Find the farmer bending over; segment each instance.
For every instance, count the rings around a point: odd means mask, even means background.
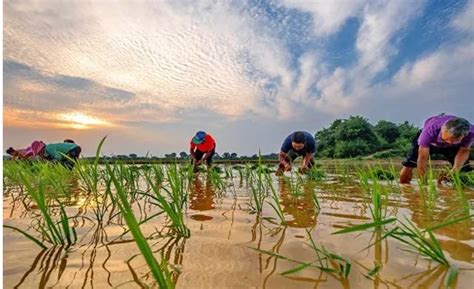
[[[80,155],[81,151],[81,147],[76,144],[71,140],[66,140],[62,143],[47,144],[43,151],[43,157],[48,160],[55,161],[59,162],[67,168],[70,169],[74,168],[75,163]]]
[[[207,134],[203,131],[198,131],[192,139],[190,143],[190,152],[192,159],[192,163],[194,166],[194,170],[197,170],[197,167],[205,161],[209,169],[212,163],[212,158],[215,153],[216,144],[215,141],[210,134]]]
[[[43,152],[45,146],[44,142],[40,141],[33,141],[31,145],[23,149],[14,149],[13,147],[9,147],[6,152],[8,154],[12,156],[12,160],[35,160],[42,159],[42,150]]]
[[[469,161],[470,148],[474,139],[474,127],[466,120],[455,116],[442,114],[428,118],[425,122],[422,130],[420,130],[412,142],[412,147],[406,159],[403,163],[403,167],[400,173],[400,183],[409,183],[413,175],[413,169],[417,167],[417,173],[422,182],[426,183],[426,171],[429,157],[434,154],[441,154],[449,161],[452,166],[451,172],[466,171],[472,171]]]
[[[314,163],[314,159],[313,157],[316,150],[316,143],[314,137],[310,133],[302,131],[297,131],[289,135],[283,142],[279,156],[280,163],[276,175],[282,175],[286,171],[291,171],[291,164],[297,157],[302,156],[303,158],[303,163],[299,171],[302,173],[304,173],[309,169],[313,167]]]

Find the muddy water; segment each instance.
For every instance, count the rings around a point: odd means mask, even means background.
[[[215,189],[203,172],[194,178],[189,188],[189,198],[186,222],[191,231],[191,237],[186,239],[167,236],[163,226],[166,220],[161,214],[141,226],[158,258],[162,252],[174,270],[176,288],[427,288],[442,288],[447,272],[445,268],[414,253],[398,241],[388,238],[367,249],[365,247],[381,236],[370,231],[338,235],[330,234],[341,228],[370,221],[370,199],[361,189],[354,177],[342,175],[330,167],[326,167],[331,173],[322,182],[302,181],[299,195],[292,194],[288,178],[274,178],[274,185],[278,192],[287,222],[286,226],[280,225],[272,208],[267,205],[261,217],[250,213],[248,208],[249,194],[245,182],[236,175],[225,191]],[[146,288],[155,283],[130,234],[120,235],[124,232],[125,224],[115,212],[106,211],[103,223],[97,223],[90,197],[77,188],[70,198],[65,199],[68,215],[77,216],[74,220],[79,239],[76,245],[68,249],[58,247],[43,251],[23,236],[8,229],[4,229],[4,288]],[[438,186],[439,194],[434,201],[422,197],[416,185],[399,186],[395,183],[386,183],[389,193],[388,215],[408,218],[420,228],[427,228],[450,218],[464,207],[455,190]],[[454,288],[471,288],[474,281],[474,241],[472,220],[465,221],[434,231],[448,259],[460,269]],[[313,268],[307,268],[294,274],[280,275],[297,264],[255,251],[253,248],[274,252],[302,262],[316,261],[315,253],[308,247],[310,233],[316,243],[349,260],[353,266],[347,281],[336,274],[329,274]],[[33,226],[40,213],[17,189],[11,187],[4,189],[4,223],[26,229]],[[143,220],[157,212],[156,206],[144,197],[137,197],[133,205],[138,219]],[[368,278],[366,273],[373,268],[376,263],[383,267],[377,276]],[[322,209],[315,209],[311,196],[312,191],[316,192]],[[474,200],[474,191],[465,190],[467,200]]]

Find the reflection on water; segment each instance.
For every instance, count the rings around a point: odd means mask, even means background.
[[[355,169],[351,167],[343,169],[330,163],[328,179],[322,181],[292,180],[287,177],[273,179],[287,223],[283,225],[275,222],[276,214],[267,204],[262,216],[249,214],[248,207],[249,196],[246,183],[241,176],[227,182],[234,185],[229,191],[216,193],[211,181],[206,174],[195,175],[188,184],[187,224],[191,230],[191,237],[187,239],[174,237],[168,220],[146,194],[134,194],[129,196],[137,219],[142,222],[141,228],[157,258],[163,257],[171,266],[173,280],[178,288],[420,288],[441,288],[448,273],[447,269],[406,250],[399,242],[386,238],[381,230],[369,230],[355,234],[331,235],[338,228],[370,221],[370,196],[363,191],[354,176]],[[69,194],[60,197],[78,233],[78,244],[69,248],[59,246],[41,250],[23,236],[4,228],[4,288],[147,288],[155,282],[121,216],[108,197],[98,198],[84,190],[84,185],[76,178],[69,183]],[[465,202],[453,191],[439,186],[436,196],[425,195],[415,186],[402,186],[386,183],[385,188],[388,199],[386,206],[387,215],[408,218],[421,229],[428,228],[462,214]],[[455,284],[456,289],[470,288],[474,277],[474,241],[472,220],[466,220],[434,231],[436,236],[452,262],[461,269]],[[273,255],[259,253],[251,248],[268,251],[304,262],[314,262],[314,253],[308,246],[308,233],[317,243],[350,260],[353,267],[348,280],[335,273],[309,268],[287,276],[280,273],[294,268],[296,264]],[[4,190],[4,222],[25,229],[37,237],[43,217],[29,197],[19,187],[6,186]],[[322,209],[314,207],[312,195],[315,191]],[[60,215],[58,205],[51,201],[53,215]],[[474,191],[466,190],[467,199],[472,199]],[[376,274],[368,275],[375,268],[381,268]],[[139,188],[145,193],[147,188]]]
[[[215,190],[208,175],[204,184],[199,175],[195,175],[192,180],[190,185],[189,192],[189,208],[193,210],[200,211],[206,211],[214,209],[214,202]],[[192,219],[200,221],[207,221],[212,219],[212,216],[201,214],[194,214],[190,216]]]
[[[317,214],[313,201],[312,195],[316,185],[312,182],[303,182],[301,185],[302,188],[301,193],[297,194],[292,193],[290,181],[286,178],[280,178],[278,181],[278,186],[280,194],[281,204],[283,207],[283,212],[291,216],[291,218],[286,218],[286,222],[288,226],[298,228],[310,228],[315,226]]]

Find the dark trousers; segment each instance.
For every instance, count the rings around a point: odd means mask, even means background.
[[[460,144],[447,147],[442,147],[430,146],[429,150],[430,152],[430,156],[437,154],[442,155],[453,167],[455,158],[460,148]],[[417,168],[418,150],[419,150],[418,139],[422,131],[420,130],[412,141],[412,146],[407,156],[406,160],[402,162],[402,165],[406,167]],[[464,164],[460,170],[464,172],[472,171],[472,167],[471,167],[468,159]]]
[[[196,150],[195,154],[194,152],[195,158],[195,160],[198,161],[202,159],[203,157],[207,152],[203,152],[199,150]],[[209,165],[209,167],[212,163],[212,159],[215,153],[215,149],[213,149],[210,155],[206,160],[207,165]],[[194,164],[194,159],[192,159],[192,164]]]
[[[71,170],[74,168],[75,164],[75,163],[79,157],[81,152],[81,147],[78,146],[72,149],[66,154],[69,158],[63,157],[61,161],[60,161],[62,165]]]
[[[300,156],[304,158],[306,154],[304,151],[303,153],[290,149],[287,154],[285,158],[286,161],[291,164],[294,160]],[[308,165],[308,168],[312,168],[314,165],[314,156],[310,161]],[[284,169],[284,167],[282,163],[280,163],[279,166],[282,169]]]

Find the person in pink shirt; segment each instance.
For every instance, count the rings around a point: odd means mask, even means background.
[[[450,115],[446,115],[442,114],[428,118],[425,122],[423,127],[413,140],[411,149],[406,160],[402,163],[403,167],[400,173],[400,183],[409,183],[413,175],[413,170],[415,167],[422,182],[426,182],[426,170],[429,158],[432,154],[441,154],[449,161],[452,166],[452,172],[463,171],[473,171],[469,163],[470,148],[474,140],[474,127],[465,119]]]
[[[23,149],[15,149],[11,147],[10,147],[6,150],[7,154],[11,155],[13,160],[27,160],[38,159],[42,158],[42,154],[45,147],[46,146],[44,142],[40,141],[33,141],[33,143],[29,146]]]

